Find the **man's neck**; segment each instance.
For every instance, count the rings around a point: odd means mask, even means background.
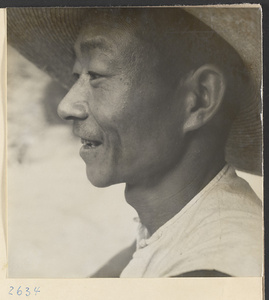
[[[125,195],[126,201],[136,210],[143,225],[146,226],[150,234],[152,234],[160,227],[175,215],[196,195],[218,174],[225,164],[224,155],[223,153],[215,152],[214,154],[207,150],[207,154],[203,156],[199,151],[199,155],[195,155],[197,152],[197,147],[195,152],[189,151],[182,162],[167,174],[152,184],[138,185],[130,185],[126,184]]]

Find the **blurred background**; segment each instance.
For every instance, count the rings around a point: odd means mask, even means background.
[[[57,105],[65,92],[45,74],[25,59],[12,48],[8,46],[8,97],[7,101],[8,141],[8,277],[60,277],[69,278],[89,276],[105,263],[109,258],[134,241],[137,224],[133,220],[136,215],[134,210],[125,202],[123,193],[125,185],[117,185],[109,188],[101,189],[93,187],[87,179],[84,162],[79,155],[79,150],[81,146],[80,139],[73,136],[71,125],[61,121],[56,112]]]
[[[80,140],[72,135],[71,124],[61,121],[56,112],[57,106],[65,92],[45,74],[25,59],[12,48],[8,46],[8,97],[7,102],[8,142],[8,277],[53,278],[57,277],[64,278],[86,277],[92,274],[116,253],[134,241],[137,224],[133,221],[137,213],[125,202],[123,194],[124,185],[117,185],[103,189],[94,188],[87,180],[84,163],[79,155]],[[247,179],[260,198],[262,198],[262,178],[239,172],[239,175]]]

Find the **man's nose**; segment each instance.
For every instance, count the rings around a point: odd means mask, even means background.
[[[58,106],[57,112],[60,117],[64,120],[85,119],[89,116],[89,107],[84,95],[79,90],[75,84],[61,101]]]

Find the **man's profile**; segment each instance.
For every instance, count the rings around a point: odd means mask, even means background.
[[[16,9],[9,11],[9,42],[24,55],[59,81],[68,91],[58,106],[58,115],[65,120],[72,120],[74,134],[80,138],[82,145],[80,154],[86,165],[87,177],[94,186],[102,188],[119,183],[126,183],[125,199],[137,211],[139,218],[138,237],[134,244],[114,257],[92,277],[173,277],[196,276],[262,276],[262,223],[261,202],[246,182],[235,174],[235,168],[254,173],[260,172],[260,147],[254,145],[250,131],[244,136],[244,122],[237,122],[237,131],[232,128],[238,117],[252,124],[259,124],[259,103],[252,69],[248,64],[248,58],[240,52],[241,46],[233,44],[199,19],[182,8],[117,8],[109,9]],[[34,29],[21,20],[35,20],[41,15],[42,22]],[[22,26],[28,27],[25,36],[20,36]],[[15,27],[14,19],[20,20],[23,25]],[[245,11],[241,10],[237,16],[245,19]],[[36,36],[44,33],[43,44]],[[48,51],[56,48],[57,57]],[[56,29],[50,34],[46,26]],[[56,40],[57,35],[63,40]]]

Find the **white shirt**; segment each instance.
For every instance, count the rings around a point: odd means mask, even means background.
[[[120,277],[170,277],[197,270],[216,270],[232,276],[262,276],[262,268],[263,247],[262,238],[262,203],[245,180],[237,176],[233,168],[226,165],[221,172],[175,216],[162,226],[150,237],[142,224],[139,229],[139,236],[137,240],[137,249],[132,259],[122,272]]]

